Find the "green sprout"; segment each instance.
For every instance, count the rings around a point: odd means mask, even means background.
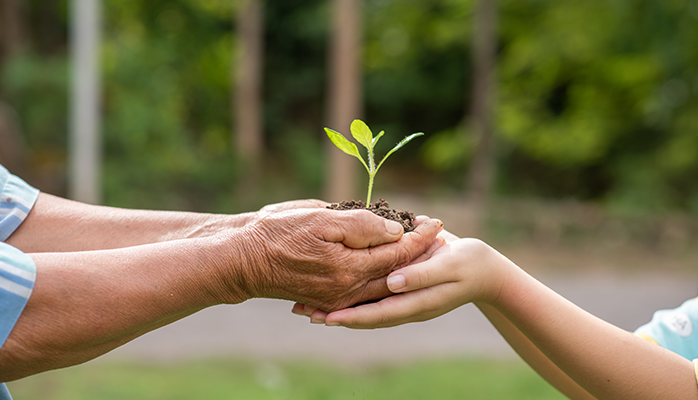
[[[340,133],[329,128],[324,128],[329,138],[336,147],[348,154],[357,157],[365,167],[369,175],[368,190],[366,208],[370,207],[370,203],[374,178],[381,166],[390,155],[402,147],[416,137],[424,135],[422,131],[406,137],[402,140],[386,154],[382,160],[376,166],[374,155],[374,148],[379,139],[385,134],[382,130],[378,135],[374,137],[370,129],[363,121],[356,119],[351,124],[350,128],[352,136],[362,145],[367,148],[368,165],[364,160],[360,154],[356,145],[348,140]]]

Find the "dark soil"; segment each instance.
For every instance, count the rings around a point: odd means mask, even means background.
[[[368,208],[368,210],[384,218],[396,221],[402,224],[405,233],[413,231],[415,228],[413,221],[415,217],[415,214],[406,210],[398,210],[390,208],[389,203],[383,199],[379,199],[373,203]],[[367,209],[365,202],[352,200],[347,202],[346,200],[339,203],[333,203],[326,207],[335,210]]]

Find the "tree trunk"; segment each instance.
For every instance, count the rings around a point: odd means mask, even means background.
[[[243,208],[257,208],[257,196],[262,176],[263,137],[262,100],[263,57],[264,46],[263,33],[263,0],[240,0],[239,7],[236,11],[236,19],[238,46],[237,62],[233,68],[237,68],[234,81],[233,117],[234,121],[233,143],[235,151],[242,167],[242,172],[237,181],[236,188],[236,197]]]
[[[13,108],[0,100],[0,163],[10,171],[15,174],[23,177],[27,180],[26,147],[21,130],[19,119]]]
[[[253,166],[258,166],[263,151],[262,108],[262,83],[263,43],[263,6],[261,0],[241,0],[241,6],[237,13],[237,25],[239,49],[235,85],[234,118],[235,122],[234,135],[234,140],[236,151],[243,160]]]
[[[20,127],[19,119],[13,108],[0,100],[0,163],[12,172],[21,176],[26,176],[26,147]],[[0,67],[21,52],[26,42],[24,31],[22,24],[24,20],[21,10],[21,0],[0,0]],[[0,99],[3,89],[0,85]]]
[[[97,204],[101,202],[101,169],[102,160],[100,127],[101,123],[101,91],[99,61],[99,52],[101,24],[101,0],[72,0],[70,4],[70,38],[72,65],[71,119],[69,147],[69,198],[88,203]]]
[[[23,47],[25,43],[25,33],[22,24],[23,20],[21,10],[21,0],[0,0],[0,34],[2,57],[0,57],[0,62],[4,62],[10,57],[17,54]]]
[[[361,18],[362,0],[334,0],[332,21],[333,31],[331,36],[329,61],[330,71],[328,101],[328,127],[349,134],[349,129],[352,119],[361,118],[362,98],[361,61],[361,36],[362,25]],[[359,165],[354,158],[345,154],[339,150],[325,136],[327,165],[325,181],[325,199],[329,201],[340,201],[346,199],[356,198],[356,178]]]
[[[493,129],[493,107],[496,88],[495,77],[497,42],[497,5],[496,0],[479,0],[474,16],[474,32],[473,55],[474,69],[471,114],[471,129],[476,138],[476,146],[467,177],[467,184],[470,206],[473,217],[473,230],[478,233],[484,230],[486,217],[495,175],[495,139]]]

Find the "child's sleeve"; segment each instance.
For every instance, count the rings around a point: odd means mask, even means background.
[[[687,301],[677,308],[670,310],[661,310],[654,313],[652,320],[648,323],[640,327],[635,331],[635,335],[640,337],[676,353],[690,360],[698,359],[698,334],[695,329],[698,329],[698,298]]]

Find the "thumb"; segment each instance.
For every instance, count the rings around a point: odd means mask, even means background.
[[[440,265],[444,262],[438,257],[433,257],[435,252],[443,253],[449,251],[449,245],[445,244],[443,239],[439,238],[434,243],[420,258],[426,257],[425,261],[414,263],[393,272],[387,277],[386,283],[390,291],[394,293],[399,293],[411,291],[428,287],[451,281],[452,277]]]

